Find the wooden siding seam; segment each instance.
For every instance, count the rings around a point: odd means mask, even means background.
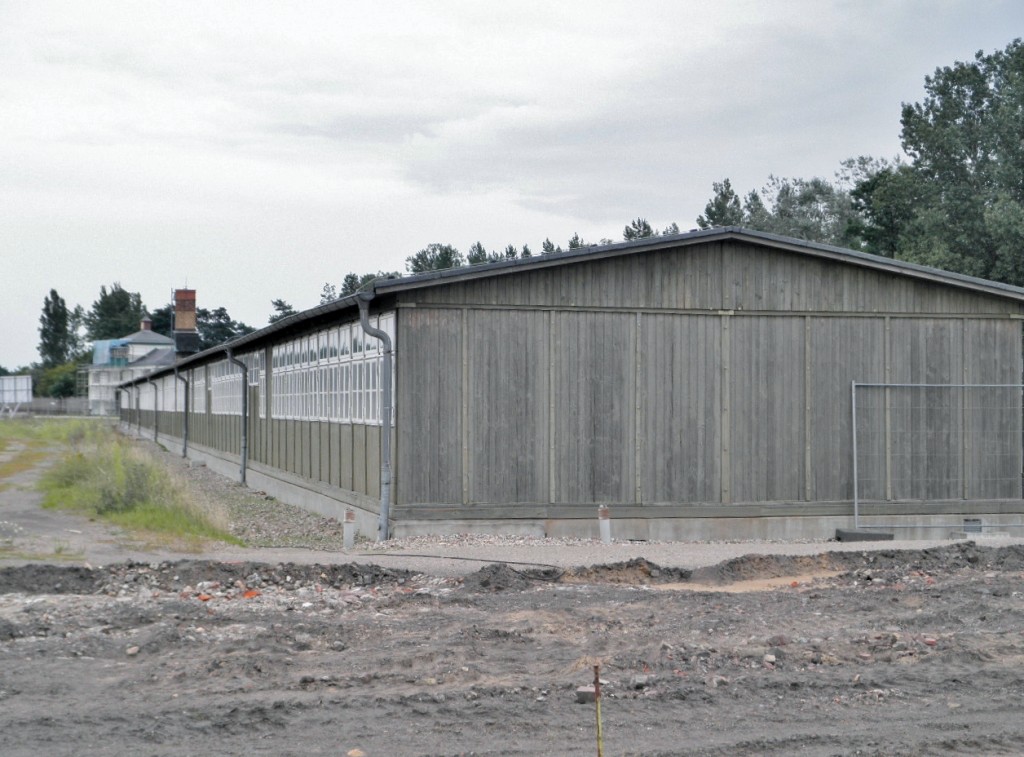
[[[634,342],[634,416],[633,420],[634,450],[633,460],[634,472],[634,501],[638,504],[642,504],[642,466],[641,462],[643,458],[641,426],[640,421],[644,406],[641,385],[641,364],[642,314],[638,311],[635,317]]]
[[[812,435],[811,428],[812,386],[811,321],[810,316],[804,316],[804,442],[804,501],[810,501],[812,496]]]
[[[726,504],[731,502],[731,456],[730,452],[731,434],[731,382],[730,369],[731,357],[730,316],[722,314],[721,319],[721,368],[720,372],[721,390],[721,419],[720,423],[721,433],[721,503]]]
[[[461,374],[462,378],[461,395],[462,422],[461,427],[462,457],[462,501],[465,506],[471,502],[470,444],[470,433],[471,425],[469,421],[470,403],[469,399],[471,374],[469,359],[469,341],[468,337],[469,323],[469,310],[463,310],[461,314]]]
[[[547,427],[548,445],[548,482],[549,502],[555,502],[557,483],[556,477],[557,471],[555,456],[556,435],[555,430],[556,417],[555,410],[554,381],[555,364],[559,356],[555,348],[554,329],[554,316],[549,310],[546,314],[548,349],[547,391],[548,395],[548,422]]]
[[[886,389],[884,398],[885,434],[885,476],[886,500],[890,502],[893,498],[892,483],[892,425],[891,390]],[[892,383],[892,368],[891,319],[887,315],[884,320],[884,371],[886,383]]]
[[[960,389],[961,433],[961,454],[959,462],[961,468],[960,473],[962,489],[960,494],[964,500],[968,499],[968,479],[971,472],[969,468],[970,440],[967,431],[967,401],[965,389]],[[967,384],[969,377],[968,370],[967,319],[962,319],[961,324],[961,376],[960,383]]]

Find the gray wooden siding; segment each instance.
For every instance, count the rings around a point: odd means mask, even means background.
[[[1001,298],[979,294],[952,287],[741,242],[718,242],[592,261],[579,261],[570,265],[502,275],[401,293],[402,302],[491,306],[619,308],[875,313],[1022,313],[1020,305]]]
[[[800,422],[803,417],[805,372],[804,365],[804,319],[793,317],[757,318],[759,317],[732,318],[730,365],[730,422],[731,500],[739,502],[797,500],[804,498],[804,424]]]
[[[543,507],[625,503],[651,506],[694,505],[718,509],[745,503],[849,501],[854,495],[850,382],[1017,383],[1021,380],[1020,304],[1010,300],[741,242],[719,242],[515,273],[397,293],[395,499],[397,505],[470,509],[478,505],[508,505],[507,513],[543,511]],[[933,499],[1019,498],[1021,494],[1021,393],[1015,389],[983,393],[885,390],[858,409],[860,498],[890,500],[922,496]],[[250,439],[251,458],[303,477],[376,497],[380,488],[379,426],[259,418],[254,408]],[[192,442],[237,455],[240,444],[238,417],[190,414]],[[142,423],[170,434],[182,426],[179,415],[142,413]],[[252,390],[253,403],[269,403]]]
[[[398,505],[429,506],[629,503],[647,505],[849,501],[853,498],[851,382],[1019,382],[1021,360],[1020,321],[977,317],[752,314],[737,311],[708,314],[450,307],[399,309],[399,327],[403,346],[398,363]],[[1020,391],[1000,397],[1001,411],[973,416],[964,413],[963,400],[942,390],[917,399],[891,391],[887,400],[859,408],[861,499],[1018,497],[1020,493]],[[998,433],[1009,440],[999,454],[971,439]]]
[[[635,317],[630,314],[586,313],[557,313],[552,315],[553,357],[551,375],[552,406],[555,420],[552,433],[555,482],[552,501],[556,503],[610,503],[635,501],[635,370]]]
[[[722,318],[717,316],[646,315],[641,319],[640,382],[642,417],[640,458],[643,501],[657,503],[721,501],[721,471],[722,355],[721,350]]]
[[[548,315],[544,313],[516,312],[501,313],[474,311],[468,314],[468,336],[472,357],[467,366],[469,401],[468,448],[468,480],[472,486],[467,498],[472,502],[546,502],[549,498],[549,462],[548,433],[549,413],[548,388],[549,340]]]
[[[378,497],[380,492],[380,427],[321,421],[300,421],[287,419],[259,418],[261,400],[258,387],[249,387],[249,461],[262,463],[286,472],[373,497]],[[241,418],[233,415],[216,415],[209,411],[209,402],[205,413],[189,413],[189,442],[235,456],[240,455],[241,433]],[[160,411],[156,418],[151,410],[142,413],[142,425],[150,429],[157,420],[159,435],[181,437],[184,413]]]
[[[463,503],[462,374],[462,313],[458,310],[431,309],[427,310],[410,310],[401,314],[397,326],[398,361],[397,376],[399,401],[397,407],[399,493],[408,501],[440,503]]]
[[[808,380],[807,447],[805,457],[809,458],[807,498],[812,501],[853,499],[851,387],[852,382],[886,382],[886,318],[833,318],[808,318]],[[874,480],[884,483],[884,436],[875,440],[880,446],[874,455],[861,456],[860,481]],[[862,428],[883,428],[884,412],[880,408],[871,415],[871,424],[861,424]],[[869,411],[861,408],[862,416]]]

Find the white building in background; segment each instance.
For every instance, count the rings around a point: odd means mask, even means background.
[[[152,331],[152,321],[147,317],[141,322],[140,330],[123,338],[108,340],[99,340],[94,343],[92,364],[88,367],[88,402],[90,415],[113,415],[117,413],[116,388],[120,383],[146,374],[159,367],[173,365],[175,358],[175,340]]]
[[[16,413],[20,405],[32,403],[32,377],[28,375],[18,375],[14,376],[0,376],[0,417],[6,412],[12,415]]]
[[[147,317],[142,320],[139,331],[119,339],[96,341],[93,350],[93,361],[88,370],[88,402],[90,415],[116,415],[119,410],[116,388],[119,384],[145,375],[158,368],[174,365],[177,358],[199,352],[201,344],[197,321],[196,294],[195,289],[176,289],[173,293],[174,308],[173,317],[173,338],[154,332],[151,319]]]

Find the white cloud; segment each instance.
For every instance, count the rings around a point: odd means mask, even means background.
[[[479,238],[489,248],[566,239],[577,231],[589,240],[620,235],[623,224],[637,215],[689,229],[710,193],[712,182],[729,176],[740,191],[762,185],[769,174],[830,176],[843,158],[859,154],[892,155],[898,148],[900,102],[921,97],[924,74],[978,50],[1004,47],[1024,19],[1016,2],[719,2],[545,3],[411,2],[389,3],[21,3],[0,1],[0,257],[19,272],[0,283],[8,317],[0,334],[0,366],[35,360],[36,327],[43,298],[53,286],[71,303],[92,304],[101,284],[119,281],[157,308],[186,277],[204,307],[225,306],[234,317],[261,326],[278,296],[300,307],[315,304],[323,281],[339,281],[345,272],[401,268],[405,257],[431,241],[449,241],[464,249]]]

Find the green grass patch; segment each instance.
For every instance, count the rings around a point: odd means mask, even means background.
[[[29,551],[12,544],[0,544],[0,558],[33,561],[50,561],[59,560],[76,561],[82,559],[84,553],[79,550],[71,550],[65,545],[55,544],[52,552]]]
[[[84,438],[93,431],[99,422],[92,421],[56,419],[14,418],[0,421],[0,491],[10,487],[14,476],[31,470],[48,458],[48,450],[56,445]]]
[[[9,487],[14,476],[32,469],[46,459],[47,453],[43,450],[27,448],[23,448],[13,451],[8,459],[0,459],[0,491]]]
[[[101,429],[110,430],[111,425],[109,420],[99,419],[85,419],[18,417],[0,421],[0,451],[10,442],[33,442],[54,443],[73,442],[97,433],[102,433]]]
[[[117,524],[131,531],[136,537],[165,546],[172,544],[198,550],[206,539],[244,544],[228,532],[226,518],[214,505],[201,506],[190,496],[184,483],[143,450],[120,436],[110,426],[100,425],[79,429],[66,437],[69,449],[59,462],[43,474],[39,484],[45,494],[43,507],[70,509]]]

